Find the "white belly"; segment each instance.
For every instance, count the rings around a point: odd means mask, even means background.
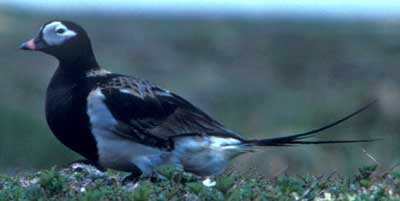
[[[150,171],[149,174],[151,174],[151,170],[145,170],[148,169],[153,169],[155,164],[159,162],[155,159],[164,153],[158,149],[143,145],[120,137],[110,132],[106,131],[99,131],[93,130],[97,143],[98,150],[99,156],[99,163],[105,167],[123,171],[131,171],[135,169],[135,166],[139,167],[142,171],[146,172]]]

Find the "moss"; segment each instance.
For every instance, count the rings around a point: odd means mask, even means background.
[[[159,174],[165,177],[170,180],[173,178],[176,172],[176,167],[172,165],[166,165],[159,167],[157,171]]]
[[[291,200],[299,199],[304,200],[380,200],[400,200],[399,191],[400,172],[393,172],[376,176],[361,172],[353,177],[365,176],[365,178],[357,179],[338,177],[300,177],[256,178],[258,179],[227,175],[216,177],[216,186],[210,187],[204,186],[201,178],[190,174],[177,171],[173,168],[167,167],[161,168],[158,172],[166,178],[155,182],[143,179],[135,183],[122,184],[123,173],[112,171],[104,173],[98,171],[93,167],[81,164],[78,169],[76,166],[60,169],[54,168],[33,173],[13,177],[5,176],[0,176],[0,201],[13,200],[70,200],[87,201],[94,200],[98,201],[115,200],[155,200],[159,201],[176,200]],[[373,170],[369,167],[362,167],[363,170]]]
[[[221,177],[216,180],[216,184],[215,188],[221,192],[225,195],[226,195],[233,186],[235,182],[234,178],[227,176],[225,177]]]
[[[305,185],[303,181],[297,178],[283,177],[277,179],[277,184],[280,188],[282,193],[283,192],[285,194],[289,194],[294,192],[302,194],[304,191],[304,185]]]
[[[40,173],[39,178],[39,184],[40,186],[48,196],[55,196],[62,193],[67,190],[67,179],[63,176],[61,175],[59,171],[54,168],[50,169],[52,170],[46,170]]]
[[[151,195],[155,192],[152,186],[149,182],[150,181],[144,181],[146,182],[141,182],[139,187],[136,188],[133,193],[133,199],[139,201],[145,201],[149,200]]]

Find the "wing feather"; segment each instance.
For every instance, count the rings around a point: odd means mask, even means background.
[[[159,146],[164,142],[169,142],[170,138],[189,134],[208,135],[217,135],[241,139],[239,135],[227,129],[221,124],[199,109],[184,99],[147,81],[141,80],[136,78],[123,76],[117,76],[106,82],[100,87],[105,97],[105,103],[114,117],[120,124],[115,128],[117,134],[127,138],[154,146]]]

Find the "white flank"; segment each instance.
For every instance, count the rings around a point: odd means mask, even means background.
[[[224,171],[228,164],[229,160],[240,154],[247,152],[241,145],[241,141],[233,138],[227,138],[212,136],[190,136],[186,137],[178,138],[175,141],[175,148],[174,153],[180,160],[186,170],[203,176],[216,175],[220,174]]]
[[[118,170],[126,171],[130,171],[134,170],[136,165],[142,170],[143,174],[148,176],[151,175],[153,166],[150,156],[159,155],[162,153],[160,150],[137,143],[121,137],[117,134],[118,132],[115,127],[118,123],[109,110],[104,101],[106,97],[105,97],[100,88],[98,88],[90,93],[87,99],[87,113],[89,117],[91,125],[91,130],[96,140],[98,151],[100,164],[106,167]]]

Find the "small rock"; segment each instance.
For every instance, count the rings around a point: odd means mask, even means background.
[[[71,166],[72,170],[76,172],[80,172],[84,171],[97,176],[102,176],[105,174],[99,170],[95,167],[90,165],[79,163],[73,163]]]
[[[210,178],[206,178],[206,179],[202,181],[202,184],[207,187],[212,187],[216,185],[216,182],[211,180]]]

